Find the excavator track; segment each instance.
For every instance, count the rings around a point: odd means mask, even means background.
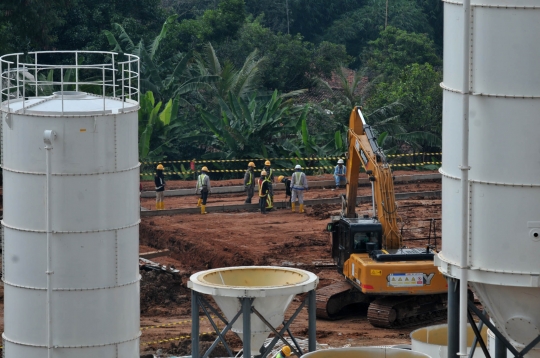
[[[318,318],[330,320],[335,320],[344,316],[343,309],[347,306],[356,303],[368,303],[370,298],[351,285],[348,281],[340,281],[325,287],[316,291],[316,305],[317,307],[316,314]]]
[[[408,296],[387,296],[378,298],[372,301],[368,309],[368,313],[367,317],[369,321],[373,326],[385,328],[398,328],[432,322],[446,318],[447,306],[447,294],[438,294],[436,295]]]

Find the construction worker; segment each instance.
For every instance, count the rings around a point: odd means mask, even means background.
[[[154,179],[155,183],[156,197],[156,210],[163,210],[164,208],[164,202],[163,202],[165,186],[164,174],[163,173],[164,167],[162,164],[158,164],[156,168],[156,173]]]
[[[291,356],[291,348],[288,346],[284,346],[277,355],[276,358],[283,358]]]
[[[339,159],[335,168],[334,172],[334,176],[336,187],[338,190],[341,184],[341,183],[346,184],[346,166],[344,166],[344,162],[343,159]]]
[[[270,195],[272,198],[272,202],[273,200],[273,183],[274,181],[273,170],[271,167],[271,162],[268,160],[266,160],[264,169],[267,173],[267,178],[270,182],[270,186],[269,187],[270,191]]]
[[[290,185],[292,193],[291,194],[291,207],[293,212],[295,212],[295,201],[298,196],[299,208],[299,212],[304,213],[303,197],[304,191],[308,190],[308,185],[307,180],[305,175],[302,171],[301,172],[302,168],[298,163],[295,167],[295,171],[292,176]]]
[[[209,172],[208,168],[205,166],[201,168],[201,174],[197,177],[196,191],[196,195],[200,189],[201,197],[198,201],[197,207],[201,206],[201,214],[207,214],[205,209],[207,201],[208,195],[211,192],[211,188],[209,176],[206,174]]]
[[[247,197],[245,201],[246,204],[251,204],[252,197],[254,196],[254,189],[255,185],[254,170],[255,166],[254,162],[249,162],[248,164],[248,168],[246,171],[244,178],[244,185],[247,193]]]
[[[290,187],[291,180],[286,177],[282,175],[278,177],[278,182],[285,184],[286,196],[286,200],[288,196],[288,202],[291,203],[291,185]]]
[[[266,170],[262,170],[260,179],[259,180],[258,184],[259,188],[259,203],[261,214],[266,214],[267,201],[269,198],[269,189],[270,183],[268,179],[266,178],[267,174]]]

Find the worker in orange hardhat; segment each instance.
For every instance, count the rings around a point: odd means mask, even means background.
[[[291,207],[293,212],[295,212],[295,204],[296,198],[298,198],[299,206],[299,212],[302,213],[304,212],[303,197],[304,191],[308,190],[308,185],[307,180],[305,175],[302,171],[302,167],[297,164],[295,167],[295,171],[292,176],[291,181],[291,189],[292,193],[291,198]]]
[[[291,356],[291,348],[288,346],[284,346],[280,351],[276,357],[277,358],[283,358]]]
[[[156,168],[156,173],[154,179],[155,183],[156,197],[156,210],[163,210],[164,208],[164,202],[163,202],[165,186],[164,173],[163,174],[164,167],[162,164],[158,164]]]
[[[201,214],[205,214],[207,213],[205,209],[208,196],[209,193],[211,193],[211,189],[210,180],[208,174],[209,170],[205,165],[201,169],[201,173],[198,177],[196,187],[196,195],[200,189],[201,197],[198,202],[197,206],[201,206]]]
[[[267,178],[270,182],[269,191],[270,189],[270,194],[272,198],[272,202],[273,200],[273,185],[274,181],[273,170],[271,167],[271,163],[268,159],[267,161],[266,159],[264,169],[265,170],[267,174]]]
[[[285,185],[286,195],[286,200],[288,196],[288,202],[291,203],[291,188],[290,183],[291,185],[291,180],[286,177],[282,175],[278,177],[278,182],[282,183]]]
[[[247,196],[246,200],[245,201],[246,204],[251,204],[252,197],[254,196],[255,179],[254,174],[254,170],[255,166],[254,162],[249,162],[248,164],[248,168],[246,171],[244,178],[244,185],[246,190]]]

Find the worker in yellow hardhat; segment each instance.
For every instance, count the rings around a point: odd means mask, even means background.
[[[291,348],[288,346],[284,346],[280,351],[276,357],[277,358],[283,358],[291,356]]]
[[[209,169],[204,165],[201,169],[201,173],[198,177],[196,187],[196,195],[200,189],[201,197],[198,202],[197,206],[201,206],[201,214],[205,214],[207,213],[205,209],[207,201],[208,195],[211,191],[210,180],[208,175]]]
[[[299,206],[299,212],[302,213],[304,212],[303,197],[304,191],[308,190],[308,185],[306,175],[302,171],[302,167],[298,163],[295,167],[295,171],[292,176],[291,181],[291,189],[292,193],[291,198],[291,207],[293,212],[295,212],[295,204],[296,198],[298,198]]]
[[[165,186],[164,173],[163,174],[164,168],[163,164],[159,164],[156,168],[156,173],[154,179],[155,183],[156,197],[156,210],[163,210],[164,208],[164,202],[163,202]]]
[[[246,204],[251,204],[252,197],[254,196],[255,179],[254,174],[254,170],[255,166],[254,162],[249,162],[248,165],[244,178],[244,185],[246,190],[247,196],[246,200],[245,201]]]
[[[278,181],[279,183],[283,183],[285,185],[286,195],[286,201],[288,197],[288,202],[290,205],[291,201],[291,185],[290,187],[291,180],[286,177],[282,175],[278,177]]]
[[[271,198],[269,194],[269,187],[271,184],[267,178],[267,172],[264,170],[262,170],[261,175],[258,181],[259,191],[259,203],[261,214],[268,214],[266,213],[266,209],[270,204],[270,208],[272,207],[271,200]]]
[[[269,182],[270,180],[269,193],[272,198],[272,202],[273,200],[273,187],[274,179],[273,170],[271,167],[271,163],[268,159],[267,161],[266,159],[264,169],[266,171],[267,175],[266,177]]]

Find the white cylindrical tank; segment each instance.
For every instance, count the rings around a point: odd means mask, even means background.
[[[33,63],[22,63],[20,55],[6,55],[0,59],[1,88],[3,196],[4,214],[2,222],[3,234],[4,327],[3,343],[5,358],[39,358],[48,357],[77,358],[110,357],[139,358],[139,313],[138,228],[139,224],[138,97],[138,58],[127,55],[132,67],[130,72],[116,70],[126,65],[116,61],[116,53],[99,54],[106,59],[102,64],[81,65],[76,60],[70,69],[39,62],[46,54],[50,58],[58,54],[30,53]],[[54,72],[54,83],[34,81],[50,71]],[[67,57],[75,59],[85,53],[62,53],[65,67]],[[82,88],[98,91],[103,90],[101,94],[83,93]],[[96,73],[101,74],[104,81],[95,82]],[[93,76],[93,82],[84,78],[85,74]]]
[[[540,251],[540,124],[539,120],[540,106],[540,38],[536,29],[540,30],[540,8],[535,0],[471,0],[469,55],[465,54],[470,60],[468,87],[470,92],[469,125],[469,165],[467,227],[468,278],[477,295],[497,327],[518,350],[524,347],[540,334],[540,261],[537,256]],[[443,175],[443,245],[438,264],[443,274],[460,279],[461,241],[461,171],[463,143],[462,137],[464,105],[463,86],[463,40],[463,0],[445,1],[444,14],[443,151],[444,155],[441,171]],[[530,357],[540,357],[538,347],[526,355]]]
[[[410,334],[411,340],[411,350],[418,352],[423,353],[433,358],[448,358],[448,324],[441,324],[417,329]],[[470,353],[475,336],[472,327],[469,326],[467,333],[467,353]],[[484,358],[485,356],[479,344],[477,344],[473,357],[476,358]],[[488,338],[488,329],[484,326],[481,333],[485,342]]]

